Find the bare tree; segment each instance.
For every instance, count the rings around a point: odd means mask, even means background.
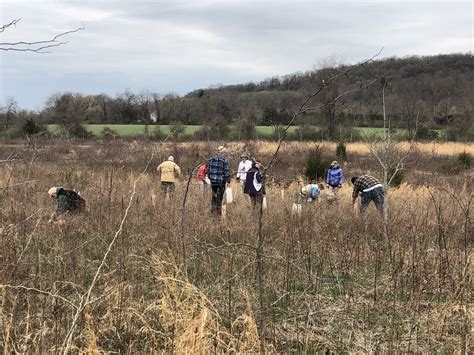
[[[69,34],[84,30],[83,24],[82,26],[72,30],[62,32],[51,37],[53,38],[36,41],[28,41],[6,42],[0,42],[0,50],[3,51],[31,52],[38,53],[50,53],[48,49],[64,45],[68,43],[67,41],[63,41],[64,37]],[[0,29],[0,33],[5,32],[5,30],[15,27],[21,20],[20,18],[12,20],[8,23],[1,26]]]
[[[344,70],[340,61],[337,57],[333,55],[320,61],[318,67],[315,71],[316,75],[315,81],[316,80],[318,84],[324,84],[328,79],[336,77],[336,79],[330,81],[325,90],[320,93],[319,97],[319,101],[324,105],[321,110],[322,116],[324,121],[324,125],[327,130],[327,137],[331,140],[336,138],[337,115],[337,108],[336,104],[338,100],[334,100],[341,94],[342,88],[342,81],[343,77],[337,75],[344,71]]]
[[[11,97],[7,98],[5,107],[0,109],[0,113],[2,113],[2,124],[0,124],[4,127],[0,127],[4,130],[7,130],[17,115],[18,111],[18,105],[15,99]]]
[[[386,94],[385,92],[389,82],[388,78],[381,78],[382,91],[383,129],[381,134],[366,134],[365,137],[366,142],[373,156],[375,157],[383,171],[383,183],[385,192],[387,192],[392,182],[403,169],[405,169],[408,163],[407,160],[415,147],[415,139],[418,126],[418,115],[416,116],[414,130],[412,134],[410,144],[408,149],[404,150],[400,148],[398,143],[392,138],[393,131],[391,118],[386,111]],[[384,224],[387,225],[388,221],[388,202],[384,203]]]
[[[152,113],[154,117],[154,120],[158,125],[161,121],[161,112],[160,107],[161,95],[157,93],[153,93],[152,97],[153,99],[154,108]]]

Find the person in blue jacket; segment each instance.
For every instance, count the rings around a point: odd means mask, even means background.
[[[319,184],[311,182],[311,183],[302,187],[299,192],[299,201],[308,202],[312,202],[317,200],[319,196],[322,184],[321,187]]]
[[[331,192],[336,196],[338,191],[342,186],[344,182],[343,170],[339,165],[337,161],[333,161],[327,173],[326,182],[327,183],[329,187]]]

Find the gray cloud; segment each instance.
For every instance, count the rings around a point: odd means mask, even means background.
[[[358,62],[372,55],[385,46],[382,56],[418,55],[472,51],[473,6],[471,1],[305,1],[210,1],[206,0],[186,1],[81,1],[51,0],[47,1],[3,0],[0,10],[2,24],[17,16],[23,19],[16,28],[0,34],[0,42],[21,39],[42,39],[84,23],[86,31],[68,36],[69,44],[46,55],[6,52],[0,52],[0,68],[1,72],[0,103],[8,97],[15,97],[22,106],[38,107],[54,92],[66,90],[88,93],[104,92],[113,95],[127,88],[137,90],[147,89],[162,92],[174,91],[183,94],[191,90],[217,83],[225,84],[261,80],[267,77],[311,69],[320,59],[335,53],[346,62]]]

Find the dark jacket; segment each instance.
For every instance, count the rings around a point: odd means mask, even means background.
[[[57,190],[57,205],[55,213],[56,217],[69,211],[83,211],[85,208],[85,200],[74,191],[70,190],[66,190],[60,187]]]
[[[208,161],[207,166],[207,175],[210,180],[212,185],[223,185],[226,183],[230,183],[230,176],[227,159],[223,156],[221,154],[217,154]]]
[[[254,167],[251,167],[247,173],[244,188],[244,193],[247,194],[252,195],[265,194],[265,189],[263,183],[263,177],[258,168]]]

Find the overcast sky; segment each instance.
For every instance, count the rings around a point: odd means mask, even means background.
[[[52,54],[42,54],[0,51],[0,107],[12,96],[23,108],[40,109],[51,94],[66,91],[94,94],[105,93],[113,96],[127,89],[137,92],[144,90],[162,93],[174,92],[180,94],[217,84],[231,84],[262,80],[272,76],[310,70],[326,57],[336,56],[345,63],[355,63],[371,57],[383,46],[381,57],[473,52],[473,1],[442,1],[328,0],[324,1],[274,0],[196,0],[192,1],[136,0],[0,0],[1,25],[21,17],[17,26],[0,33],[0,42],[29,41],[49,39],[58,33],[85,25],[85,31],[67,35],[68,45],[52,49]]]

